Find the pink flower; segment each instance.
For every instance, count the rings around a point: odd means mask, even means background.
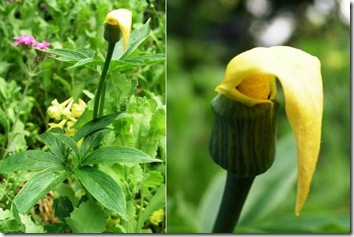
[[[12,44],[15,46],[21,45],[20,44],[29,46],[30,45],[34,43],[35,41],[34,37],[30,35],[26,34],[24,34],[20,36],[16,36],[13,38],[17,41]]]
[[[47,48],[51,45],[50,43],[45,41],[39,42],[34,41],[32,45],[36,48],[39,49],[45,49],[43,50],[49,49]]]

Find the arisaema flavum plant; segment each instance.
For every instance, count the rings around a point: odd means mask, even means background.
[[[301,50],[285,46],[275,46],[267,48],[258,47],[239,54],[230,61],[226,69],[224,79],[216,88],[218,94],[213,100],[211,105],[215,120],[210,140],[209,148],[210,154],[214,161],[227,171],[227,179],[220,209],[214,227],[213,232],[225,233],[233,231],[238,220],[243,206],[255,177],[267,171],[274,161],[276,140],[276,121],[279,104],[276,100],[276,79],[280,82],[285,98],[285,105],[286,113],[294,134],[297,148],[298,166],[297,198],[294,212],[299,215],[306,201],[315,169],[320,149],[321,128],[323,108],[323,99],[322,82],[319,59]]]
[[[104,38],[108,43],[108,48],[105,62],[102,71],[101,76],[95,98],[94,109],[93,114],[93,118],[97,118],[103,114],[105,95],[106,83],[105,79],[106,79],[107,74],[114,50],[116,43],[119,41],[121,33],[123,40],[123,51],[127,50],[130,35],[132,19],[132,12],[126,9],[118,9],[116,10],[110,11],[106,17],[105,22]]]
[[[144,183],[150,173],[146,175],[138,164],[159,163],[163,160],[155,158],[158,145],[150,144],[150,150],[146,152],[132,146],[127,146],[117,142],[115,122],[126,111],[121,110],[112,111],[105,108],[104,103],[105,99],[106,77],[110,70],[111,59],[114,58],[116,68],[123,65],[124,69],[130,69],[142,64],[139,60],[131,60],[135,63],[124,63],[124,58],[128,57],[150,35],[149,21],[131,33],[132,11],[125,9],[118,9],[108,13],[104,22],[104,39],[109,43],[105,61],[92,50],[84,49],[58,49],[42,50],[50,55],[57,55],[53,58],[59,61],[70,62],[74,64],[71,68],[81,66],[90,66],[100,69],[96,70],[101,73],[96,92],[92,100],[86,104],[82,99],[75,103],[72,97],[61,103],[54,99],[47,111],[50,118],[55,119],[57,123],[49,123],[50,130],[40,135],[41,140],[44,144],[43,149],[22,151],[18,153],[9,155],[0,162],[0,174],[7,174],[11,172],[31,171],[33,175],[21,188],[12,201],[12,214],[18,223],[22,223],[23,219],[27,219],[30,211],[41,198],[61,184],[66,183],[74,184],[78,187],[80,195],[80,202],[85,205],[74,204],[65,212],[66,216],[60,216],[62,223],[66,228],[70,228],[70,232],[79,233],[92,231],[97,233],[106,231],[106,217],[114,215],[116,222],[111,229],[117,232],[141,232],[146,221],[151,217],[151,223],[157,225],[164,220],[163,200],[164,188],[162,175],[156,171],[153,173],[159,182],[160,188],[152,196],[157,198],[149,200],[153,205],[144,204],[143,193],[140,197],[142,204],[139,211],[134,202],[135,195],[148,185]],[[99,224],[91,226],[85,225],[79,225],[74,216],[83,211],[85,206],[97,208]],[[120,173],[128,174],[131,167],[135,167],[140,172],[141,182],[135,184],[134,191],[130,190],[126,180],[120,181]],[[155,108],[162,121],[164,117],[164,108],[159,107],[156,102]],[[164,136],[164,132],[157,130],[155,139],[159,141]],[[112,166],[118,170],[115,174]],[[154,62],[161,62],[160,58]],[[129,116],[127,111],[124,116]],[[139,128],[145,131],[147,128]]]

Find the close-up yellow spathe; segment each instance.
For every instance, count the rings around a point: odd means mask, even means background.
[[[285,97],[285,105],[287,116],[295,136],[298,160],[298,170],[297,197],[295,213],[299,215],[307,198],[318,158],[320,148],[321,130],[323,107],[323,98],[322,81],[320,69],[320,63],[317,58],[301,50],[285,46],[277,46],[268,48],[258,47],[247,51],[240,54],[231,60],[227,67],[224,79],[216,88],[217,92],[224,95],[230,99],[241,102],[249,106],[253,106],[260,103],[272,103],[272,99],[276,97],[276,78],[280,81]]]
[[[127,49],[130,36],[132,20],[132,13],[130,10],[124,9],[117,9],[108,13],[105,20],[105,23],[114,26],[118,26],[122,34],[123,40],[123,47],[125,51]]]

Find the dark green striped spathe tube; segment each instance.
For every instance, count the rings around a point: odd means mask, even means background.
[[[242,103],[229,99],[220,93],[212,100],[211,107],[215,117],[215,121],[210,140],[209,147],[210,154],[214,161],[223,168],[239,177],[249,177],[256,176],[266,171],[273,163],[275,154],[276,132],[276,118],[279,105],[277,101],[271,101],[274,103],[262,103],[250,107]]]
[[[105,26],[104,35],[104,39],[110,43],[115,43],[119,41],[120,37],[120,29],[118,25],[112,25],[108,23],[105,23],[104,28]]]

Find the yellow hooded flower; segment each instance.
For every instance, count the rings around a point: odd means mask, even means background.
[[[301,50],[285,46],[277,46],[268,48],[258,47],[242,53],[231,60],[227,67],[223,81],[216,88],[217,92],[224,95],[230,99],[241,102],[251,107],[257,104],[264,103],[272,103],[271,99],[274,99],[276,95],[276,86],[275,81],[276,77],[280,81],[285,97],[285,105],[287,116],[295,136],[298,159],[298,190],[295,211],[298,216],[307,198],[318,157],[320,148],[321,129],[323,108],[323,98],[322,83],[319,60],[315,57]]]
[[[71,115],[71,108],[74,101],[72,96],[69,100],[70,100],[69,102],[63,110],[62,112],[62,116],[67,119],[70,119]]]
[[[57,123],[49,123],[49,130],[53,128],[57,128],[58,127],[64,129],[66,134],[71,137],[75,135],[76,131],[77,130],[71,127],[77,122],[77,121],[85,110],[86,104],[83,100],[79,98],[78,103],[74,103],[74,100],[72,96],[68,99],[59,105],[59,103],[56,99],[51,102],[52,105],[49,107],[47,111],[50,118],[54,118],[56,120],[61,120],[61,122]]]
[[[73,103],[71,110],[71,115],[75,118],[79,118],[85,110],[86,106],[86,103],[81,99],[79,99],[78,103]]]
[[[51,123],[47,124],[49,125],[49,130],[55,128],[61,128],[63,129],[67,121],[67,119],[63,119],[60,123]]]
[[[112,11],[108,13],[105,20],[105,24],[116,27],[121,31],[123,39],[123,49],[125,50],[127,49],[130,36],[132,20],[132,12],[126,9],[118,9]],[[118,37],[113,37],[116,38]]]
[[[71,121],[68,121],[66,124],[65,132],[68,136],[73,137],[75,134],[77,130],[74,128],[71,127],[75,125],[75,122]]]
[[[62,110],[62,109],[59,105],[58,107],[59,103],[58,105],[51,105],[53,106],[48,107],[47,112],[50,118],[55,118],[53,119],[59,120],[61,116]],[[56,99],[55,101],[57,102]],[[53,102],[51,103],[53,104]]]
[[[60,120],[62,116],[66,106],[74,99],[72,97],[60,104],[59,103],[56,98],[50,103],[52,104],[49,108],[48,106],[47,112],[50,118],[53,118],[57,120]]]

